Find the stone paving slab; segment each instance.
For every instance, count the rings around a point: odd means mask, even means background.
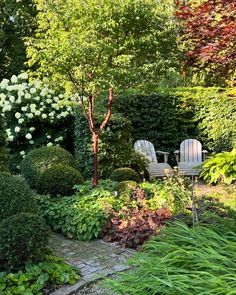
[[[84,286],[92,283],[98,280],[121,271],[126,271],[129,267],[124,263],[136,252],[132,249],[122,248],[115,243],[108,243],[101,240],[94,240],[89,242],[70,240],[58,234],[53,234],[53,235],[50,241],[50,245],[56,255],[62,258],[71,265],[78,269],[82,277],[78,283],[72,286],[66,286],[59,289],[52,293],[52,295],[64,295],[81,294],[76,292]]]

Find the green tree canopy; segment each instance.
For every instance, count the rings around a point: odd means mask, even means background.
[[[113,98],[113,91],[123,90],[134,86],[138,87],[144,85],[156,84],[167,75],[174,72],[178,65],[175,24],[173,19],[174,7],[172,0],[79,0],[36,0],[38,12],[37,18],[38,26],[35,37],[28,40],[27,49],[30,66],[37,65],[39,75],[47,76],[54,83],[58,83],[75,92],[79,97],[87,117],[94,144],[94,154],[97,158],[97,145],[100,135],[110,118]],[[108,110],[100,127],[96,130],[94,120],[94,99],[100,98],[100,95],[109,89]],[[95,158],[95,174],[97,164]],[[87,101],[83,102],[85,97]]]
[[[4,78],[9,78],[14,74],[18,75],[23,68],[24,70],[24,63],[26,59],[25,52],[25,48],[23,38],[32,34],[36,25],[34,20],[36,12],[32,0],[1,0],[0,3],[0,70],[0,81]]]

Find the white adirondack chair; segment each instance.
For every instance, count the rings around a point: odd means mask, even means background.
[[[176,159],[179,169],[180,173],[186,175],[191,176],[195,176],[199,175],[200,170],[199,167],[206,158],[208,151],[204,150],[202,150],[202,145],[198,140],[194,139],[185,139],[180,145],[180,150],[176,150],[175,153]]]
[[[148,170],[150,178],[155,177],[162,177],[172,170],[170,166],[167,162],[169,153],[167,152],[159,151],[155,151],[154,146],[152,143],[146,140],[137,140],[134,145],[134,149],[139,153],[141,154],[149,160],[149,165]],[[164,163],[158,163],[156,155],[156,153],[159,154],[164,155]]]

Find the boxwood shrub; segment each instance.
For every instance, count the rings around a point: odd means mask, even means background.
[[[67,165],[76,169],[77,165],[74,158],[69,152],[62,148],[53,146],[51,147],[43,147],[35,149],[28,153],[21,163],[20,167],[21,173],[25,178],[30,186],[30,187],[35,188],[40,174],[46,170],[54,165],[59,164],[63,164]]]
[[[131,180],[136,182],[140,182],[140,178],[136,171],[133,170],[133,169],[126,167],[122,168],[115,169],[111,174],[110,177],[111,180],[119,182],[124,181]]]
[[[0,224],[0,255],[1,267],[8,269],[18,269],[24,266],[28,261],[36,262],[40,261],[42,257],[45,252],[48,241],[50,231],[45,222],[43,218],[35,214],[27,213],[20,213],[9,217],[3,220]]]
[[[83,178],[81,174],[77,170],[72,167],[62,164],[58,164],[60,165],[55,165],[44,171],[39,177],[36,187],[37,191],[42,194],[49,194],[54,196],[55,195],[68,196],[72,195],[74,191],[73,188],[74,185],[78,185],[83,183]]]
[[[0,221],[12,215],[16,214],[20,212],[24,212],[37,213],[37,205],[34,198],[33,193],[29,187],[24,179],[18,176],[13,176],[7,173],[0,173]]]

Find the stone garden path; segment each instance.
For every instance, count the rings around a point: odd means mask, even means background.
[[[135,252],[134,250],[121,248],[121,247],[113,243],[107,243],[101,240],[95,240],[87,242],[66,239],[66,238],[58,234],[54,234],[50,242],[51,246],[53,249],[54,253],[79,270],[82,277],[75,286],[66,286],[59,289],[54,292],[53,295],[91,294],[106,294],[103,292],[99,293],[100,287],[95,287],[99,289],[95,293],[89,288],[88,292],[83,290],[89,287],[84,287],[90,285],[109,275],[113,275],[118,272],[127,270],[129,267],[125,263]]]

